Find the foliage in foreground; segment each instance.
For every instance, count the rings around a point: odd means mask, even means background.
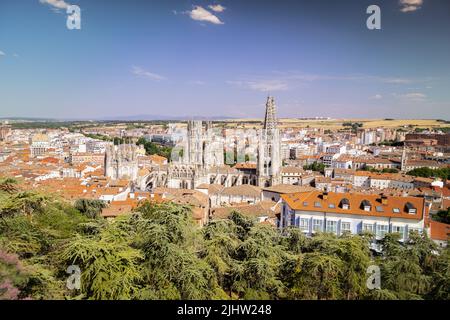
[[[236,212],[227,219],[212,222],[202,229],[193,224],[189,207],[170,204],[157,205],[146,202],[132,214],[109,222],[103,220],[96,214],[99,204],[95,202],[77,202],[77,208],[35,193],[10,193],[10,185],[0,192],[4,200],[0,204],[0,299],[450,299],[450,250],[441,251],[426,237],[415,233],[406,244],[401,244],[395,234],[385,237],[383,255],[374,258],[368,248],[369,235],[360,236],[321,234],[308,239],[297,229],[291,229],[282,235],[272,227],[256,223]],[[382,275],[381,290],[367,290],[367,267],[372,264],[380,266]],[[78,265],[81,271],[81,286],[79,290],[67,290],[66,281],[69,276],[66,272],[69,265]]]

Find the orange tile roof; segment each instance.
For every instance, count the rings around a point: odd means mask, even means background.
[[[387,196],[387,204],[382,204],[380,195],[356,193],[336,193],[332,192],[328,193],[327,199],[324,199],[323,192],[315,191],[298,193],[282,195],[282,199],[287,203],[290,208],[296,210],[322,212],[370,216],[377,217],[391,217],[418,220],[422,220],[423,216],[424,202],[424,198],[410,197]],[[405,207],[407,203],[411,203],[416,209],[416,214],[410,214],[406,212]],[[361,208],[361,203],[366,199],[371,205],[371,211],[366,211]],[[349,203],[349,209],[345,210],[340,206],[342,199],[347,199]],[[382,212],[377,212],[376,207],[383,208]],[[394,213],[393,208],[399,209],[399,213]],[[316,203],[320,204],[320,208],[315,206]],[[330,208],[330,205],[334,205],[334,208]]]
[[[150,155],[149,158],[152,161],[156,163],[160,163],[161,164],[166,163],[168,159],[165,157],[155,154],[154,155]]]
[[[241,163],[237,163],[234,168],[239,169],[256,169],[256,163],[253,163],[243,162]]]
[[[430,235],[431,239],[444,241],[448,240],[450,233],[450,225],[448,224],[443,223],[435,221],[430,221]]]

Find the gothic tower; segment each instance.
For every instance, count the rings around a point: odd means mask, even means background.
[[[192,165],[196,165],[202,167],[203,165],[203,125],[202,121],[188,121],[188,137],[187,143],[188,141],[187,150],[188,164]]]
[[[267,187],[272,185],[281,184],[281,152],[280,135],[276,118],[276,108],[274,98],[269,96],[267,100],[265,117],[263,127],[259,133],[258,154],[257,165],[258,185],[261,187]]]
[[[266,110],[264,124],[263,128],[265,129],[272,130],[277,128],[276,110],[276,106],[273,97],[269,96],[267,99],[266,106]]]

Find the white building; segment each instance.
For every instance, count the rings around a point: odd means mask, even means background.
[[[281,215],[280,228],[285,228],[289,226],[295,226],[299,228],[307,235],[311,235],[317,232],[328,232],[340,235],[346,232],[358,234],[364,231],[371,231],[377,240],[382,239],[386,233],[399,233],[402,239],[406,239],[411,231],[423,232],[425,228],[425,219],[429,211],[429,205],[424,198],[384,196],[352,193],[330,193],[316,191],[282,195],[283,207]]]

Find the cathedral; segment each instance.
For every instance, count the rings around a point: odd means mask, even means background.
[[[149,172],[143,175],[138,174],[139,170],[134,147],[128,146],[113,147],[108,149],[106,155],[105,172],[107,176],[116,179],[129,178],[139,189],[149,191],[157,187],[192,189],[204,184],[216,184],[228,187],[247,184],[263,187],[267,187],[281,183],[281,154],[280,133],[278,127],[276,115],[276,106],[273,97],[267,97],[265,117],[262,128],[255,132],[253,139],[258,141],[249,147],[256,158],[256,162],[245,162],[246,158],[236,156],[236,147],[238,140],[230,142],[223,134],[220,129],[214,128],[212,122],[188,121],[187,136],[174,148],[170,164],[153,166]]]

